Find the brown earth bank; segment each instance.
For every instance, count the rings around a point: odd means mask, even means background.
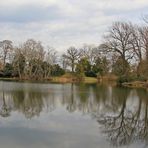
[[[137,88],[141,87],[144,88],[148,88],[148,81],[145,82],[141,81],[134,81],[132,82],[126,82],[122,83],[123,86],[130,87],[139,87]]]

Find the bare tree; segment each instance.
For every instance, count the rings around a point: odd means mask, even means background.
[[[1,54],[0,58],[1,58],[3,62],[3,66],[5,66],[6,62],[6,61],[9,57],[10,53],[11,52],[13,48],[12,41],[8,40],[4,40],[0,42],[0,56]]]
[[[101,52],[97,46],[84,44],[85,45],[81,48],[80,49],[81,57],[86,57],[90,63],[92,65],[93,65],[98,57],[100,57],[101,53]]]
[[[26,64],[25,57],[23,54],[22,48],[21,47],[19,48],[15,48],[14,53],[14,57],[12,62],[14,70],[15,73],[18,74],[20,79],[22,79],[23,74],[24,76],[25,64]]]
[[[143,72],[142,73],[143,69],[145,72],[145,68],[147,67],[143,66],[147,64],[144,62],[148,61],[148,36],[147,38],[148,34],[148,29],[147,27],[133,26],[133,30],[132,37],[133,38],[131,42],[132,47],[133,49],[133,53],[135,54],[134,56],[137,62],[138,62],[137,66],[138,64],[137,69],[137,76],[140,76]]]
[[[139,29],[140,35],[141,35],[142,47],[144,51],[145,59],[146,60],[148,61],[148,27],[143,27]]]
[[[142,41],[141,31],[141,27],[137,26],[133,26],[132,34],[132,38],[133,38],[131,41],[132,49],[133,47],[133,52],[135,53],[135,57],[138,62],[141,63],[143,58],[143,54]]]
[[[42,73],[41,65],[44,59],[45,52],[43,47],[41,43],[42,42],[36,42],[35,40],[31,39],[30,39],[26,41],[23,46],[23,52],[26,58],[26,68],[25,66],[26,71],[25,71],[31,79],[31,77],[39,77],[39,74],[41,77]]]
[[[115,56],[119,56],[125,64],[126,66],[127,61],[133,58],[134,55],[133,54],[131,43],[133,38],[132,37],[133,27],[131,23],[119,22],[115,22],[109,30],[109,33],[105,36],[104,37],[104,43],[100,45],[100,49],[107,53],[112,53],[117,55]],[[126,71],[125,72],[126,74]]]
[[[68,63],[71,68],[72,72],[74,72],[76,62],[78,59],[80,55],[80,54],[79,50],[74,47],[70,47],[67,51],[67,53],[63,55],[66,60],[67,58],[68,62]]]
[[[58,59],[57,51],[53,48],[48,46],[47,52],[46,55],[46,59],[47,63],[51,64],[52,65],[57,63],[57,57]]]
[[[61,59],[60,57],[62,68],[66,71],[67,68],[69,64],[69,61],[65,55],[66,54],[62,54]]]

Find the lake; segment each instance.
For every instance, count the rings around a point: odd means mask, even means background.
[[[148,91],[145,89],[133,89],[103,84],[59,84],[16,82],[8,82],[0,81],[0,147],[3,148],[76,148],[108,148],[117,147],[126,148],[124,147],[133,148],[142,148],[148,146]]]

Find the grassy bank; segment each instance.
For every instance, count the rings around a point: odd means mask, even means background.
[[[14,81],[31,82],[44,82],[49,83],[47,82],[56,83],[101,83],[105,82],[107,84],[111,82],[115,82],[116,84],[117,80],[117,77],[113,76],[105,76],[100,78],[88,77],[84,77],[80,80],[77,76],[70,73],[67,73],[61,76],[53,77],[51,77],[49,78],[44,80],[40,80],[26,79],[19,79],[18,77],[12,78],[5,78],[1,77],[0,80],[7,81]],[[122,86],[134,88],[148,88],[148,80],[147,82],[141,81],[132,81],[130,82],[126,82],[120,83]]]
[[[89,77],[84,77],[83,80],[79,81],[76,77],[66,77],[62,76],[60,77],[51,77],[51,82],[67,83],[76,83],[80,82],[87,83],[97,83],[98,81],[98,79],[97,78]]]
[[[98,81],[98,79],[97,78],[89,77],[84,77],[81,79],[75,75],[69,74],[69,73],[62,76],[59,76],[51,77],[47,79],[40,80],[28,79],[20,79],[17,77],[12,78],[11,76],[11,78],[7,78],[1,77],[0,80],[7,81],[23,81],[27,82],[25,81],[34,82],[45,82],[60,83],[80,83],[78,82],[87,83],[97,83]]]

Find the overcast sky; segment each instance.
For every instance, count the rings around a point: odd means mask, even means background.
[[[70,45],[79,46],[85,43],[92,44],[99,44],[102,35],[106,32],[108,27],[115,21],[131,21],[135,23],[139,23],[142,22],[142,16],[148,14],[148,0],[0,0],[0,40],[8,39],[13,41],[15,43],[19,43],[23,42],[29,38],[42,41],[45,46],[47,44],[54,47],[58,50],[63,50],[67,49]]]

